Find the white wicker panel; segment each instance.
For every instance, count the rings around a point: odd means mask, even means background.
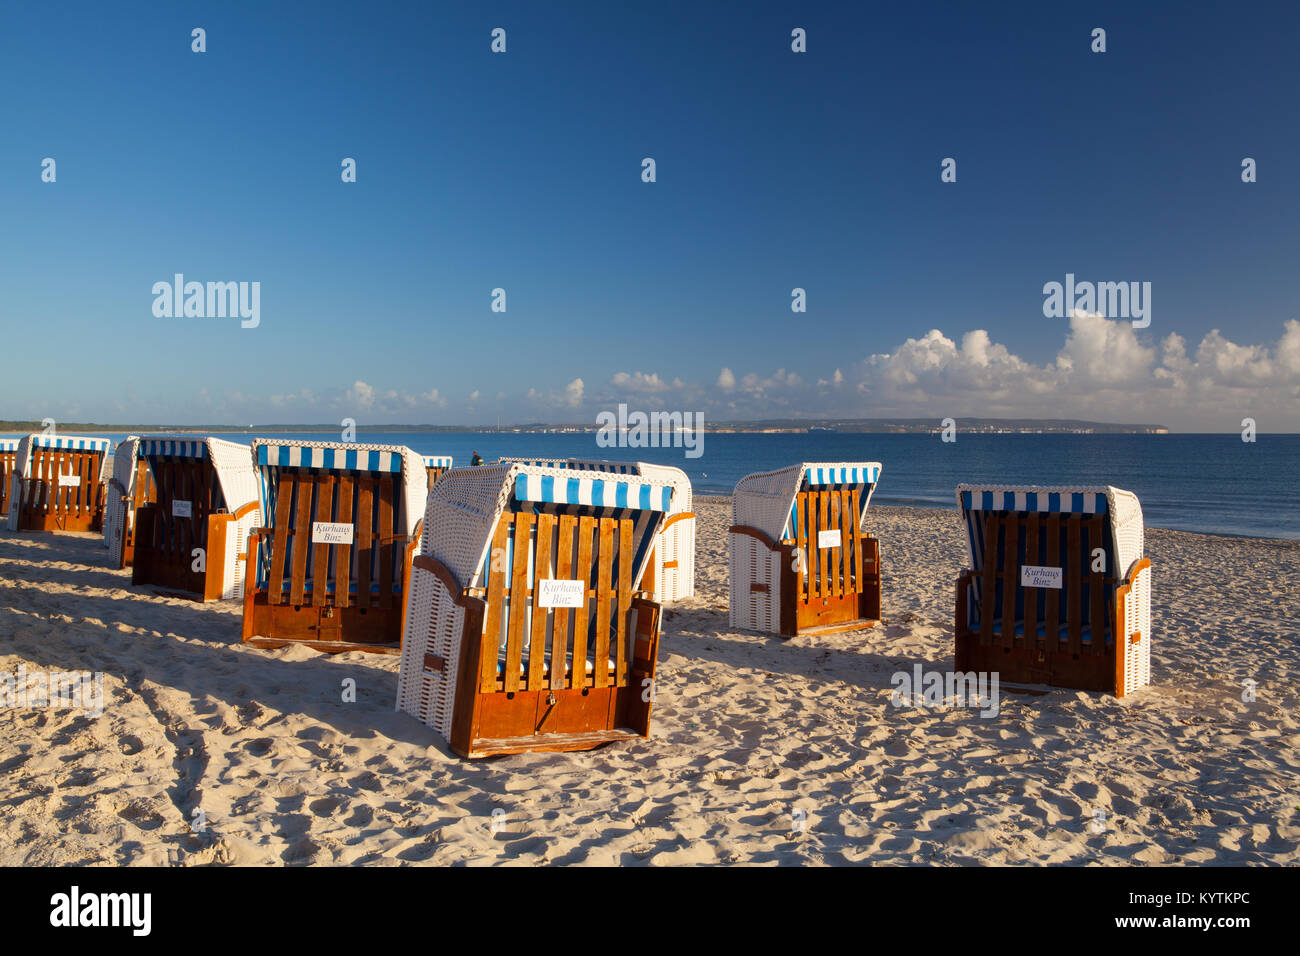
[[[206,438],[205,443],[219,481],[228,511],[234,513],[249,503],[256,503],[257,526],[262,523],[258,479],[251,448],[241,444],[213,438]]]
[[[657,597],[661,603],[677,601],[694,596],[696,518],[681,519],[668,527],[660,534],[656,544],[654,578]],[[664,564],[673,561],[677,561],[677,567],[665,569]]]
[[[490,544],[497,517],[504,508],[512,491],[511,483],[507,479],[516,466],[509,464],[454,468],[447,471],[428,494],[420,553],[433,557],[448,568],[461,586],[473,586],[484,556]]]
[[[780,630],[780,553],[771,551],[761,542],[747,534],[731,533],[729,555],[730,583],[729,618],[732,627],[775,633]],[[752,584],[766,585],[767,592],[753,592]]]
[[[733,524],[753,527],[763,531],[774,540],[782,540],[785,535],[786,524],[798,490],[804,467],[800,464],[778,470],[748,475],[737,483],[733,493]]]
[[[413,568],[399,674],[396,708],[417,718],[446,739],[450,738],[459,663],[460,639],[464,626],[465,610],[446,589],[439,577],[420,568]],[[424,662],[426,652],[441,657],[445,663],[442,673],[426,672]]]
[[[1150,658],[1152,637],[1150,608],[1151,592],[1151,567],[1147,566],[1135,576],[1130,590],[1126,596],[1124,613],[1127,633],[1116,638],[1124,640],[1125,654],[1124,684],[1123,693],[1127,694],[1151,683]],[[1141,635],[1139,642],[1135,644],[1128,639],[1134,631]]]
[[[1113,536],[1117,553],[1115,557],[1117,562],[1115,572],[1122,574],[1144,555],[1144,530],[1142,510],[1137,496],[1130,492],[1112,487],[1106,487]]]
[[[124,491],[119,491],[109,484],[106,490],[106,503],[103,527],[104,541],[110,552],[110,566],[120,567],[126,532],[133,526],[134,513],[130,503],[134,490],[136,474],[136,456],[139,440],[137,436],[131,436],[117,444],[113,458],[112,479],[116,480]],[[126,497],[126,502],[119,499],[123,493]]]
[[[227,532],[223,569],[223,599],[242,599],[244,595],[247,548],[248,540],[253,529],[261,524],[260,511],[256,510],[233,522]]]

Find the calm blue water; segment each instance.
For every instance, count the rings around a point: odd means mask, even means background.
[[[751,472],[778,468],[800,461],[880,461],[884,467],[873,502],[955,508],[954,489],[957,483],[1112,484],[1138,494],[1147,526],[1202,532],[1300,539],[1300,435],[1260,435],[1256,443],[1243,443],[1238,435],[960,435],[954,444],[926,435],[844,435],[829,433],[790,435],[705,435],[701,458],[685,458],[682,449],[608,449],[597,447],[594,434],[418,433],[381,434],[358,431],[359,442],[406,444],[421,454],[451,454],[457,466],[468,464],[475,449],[489,462],[500,456],[605,458],[648,461],[678,466],[688,474],[697,493],[729,493],[738,479]],[[264,437],[321,440],[329,436],[269,434]],[[252,436],[240,434],[221,437],[247,442]]]

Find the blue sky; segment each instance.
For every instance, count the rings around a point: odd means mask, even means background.
[[[9,5],[0,16],[0,212],[1,417],[180,423],[363,421],[396,422],[588,421],[614,403],[704,411],[710,417],[1034,414],[1169,423],[1184,430],[1233,431],[1243,414],[1259,417],[1261,430],[1300,431],[1300,330],[1296,297],[1300,179],[1295,4],[972,4],[930,5],[790,4],[89,4]],[[1043,285],[1070,272],[1082,280],[1151,282],[1152,323],[1043,317]],[[180,271],[188,280],[261,282],[261,325],[249,330],[230,318],[156,318],[151,287]],[[791,288],[807,289],[808,312],[791,313]],[[942,158],[957,159],[957,183],[940,183]],[[340,182],[342,158],[357,159],[357,183]],[[791,52],[792,28],[806,29],[808,53]],[[1258,182],[1241,183],[1241,160],[1257,160]],[[490,52],[492,28],[507,30],[507,52]],[[1106,29],[1107,52],[1090,52],[1092,28]],[[191,52],[191,28],[206,29],[207,52]],[[641,158],[656,159],[657,182],[641,182]],[[57,160],[57,182],[41,182],[43,158]],[[506,289],[507,312],[489,310],[495,287]]]

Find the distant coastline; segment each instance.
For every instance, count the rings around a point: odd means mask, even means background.
[[[874,418],[870,419],[797,420],[792,419],[705,423],[703,430],[706,434],[797,434],[820,433],[857,434],[935,434],[942,430],[942,422],[931,418]],[[972,418],[955,418],[955,425],[964,434],[1169,434],[1170,430],[1161,424],[1128,424],[1056,419]],[[244,426],[231,424],[203,426],[168,424],[142,424],[118,425],[91,423],[59,422],[57,428],[63,432],[127,433],[338,434],[340,426],[336,424],[298,424],[270,423]],[[596,433],[600,427],[593,423],[541,423],[534,422],[496,425],[366,424],[365,430],[377,433],[458,433],[571,434]],[[0,432],[30,432],[43,430],[41,422],[0,420]]]

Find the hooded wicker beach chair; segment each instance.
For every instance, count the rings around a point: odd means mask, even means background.
[[[854,463],[803,463],[779,470],[752,474],[738,481],[733,496],[733,524],[730,530],[730,625],[789,637],[807,633],[827,633],[868,627],[879,620],[881,601],[880,553],[877,538],[861,530],[869,502],[882,470],[879,462]]]
[[[439,477],[453,466],[453,458],[449,456],[422,456],[427,475],[427,486],[430,491]]]
[[[8,526],[10,530],[101,532],[105,497],[106,467],[110,443],[108,439],[38,434],[31,434],[20,439],[16,449],[12,476],[9,481]]]
[[[144,437],[139,440],[137,455],[146,462],[156,488],[156,500],[142,505],[136,510],[132,584],[150,585],[202,600],[243,598],[245,556],[249,532],[262,522],[257,482],[249,446],[213,438]]]
[[[0,514],[5,515],[7,520],[10,481],[15,470],[16,456],[18,444],[18,439],[0,439]]]
[[[634,475],[663,481],[673,486],[672,507],[665,518],[644,578],[639,586],[645,590],[654,592],[656,600],[664,605],[694,596],[696,516],[692,510],[692,486],[685,472],[675,467],[642,462],[616,462],[601,460],[578,459],[540,460],[520,458],[501,458],[500,462]]]
[[[139,455],[140,437],[130,436],[117,444],[112,460],[112,476],[109,480],[105,504],[104,539],[109,551],[109,566],[119,569],[132,566],[134,555],[135,518],[137,510],[145,504],[156,501],[156,491],[148,462]]]
[[[429,496],[420,554],[415,557],[398,684],[397,707],[435,729],[462,756],[475,757],[535,750],[586,750],[610,741],[649,736],[661,606],[637,588],[674,495],[672,483],[653,478],[508,463],[453,469],[442,476]]]
[[[424,459],[405,446],[320,442],[253,441],[253,451],[269,526],[255,530],[249,548],[242,641],[260,647],[272,648],[295,642],[330,652],[357,650],[398,653],[412,562],[429,489]]]
[[[998,672],[1003,683],[1036,684],[1125,695],[1150,682],[1150,629],[1151,563],[1143,555],[1144,528],[1140,504],[1135,494],[1113,487],[959,486],[955,492],[965,525],[971,565],[957,581],[955,668],[962,672]]]

